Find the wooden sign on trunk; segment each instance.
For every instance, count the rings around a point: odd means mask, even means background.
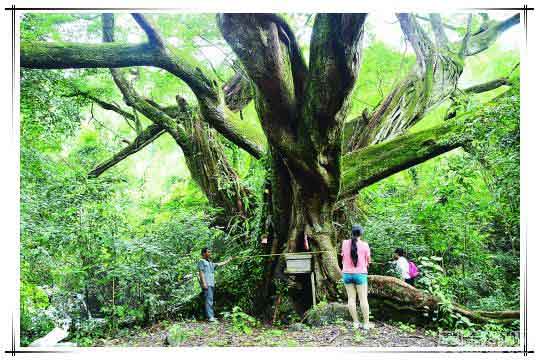
[[[308,273],[312,272],[312,254],[293,253],[293,254],[285,254],[286,264],[286,269],[285,273],[293,274],[304,273]]]

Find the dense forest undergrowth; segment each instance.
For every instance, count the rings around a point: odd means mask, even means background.
[[[518,320],[474,319],[458,311],[459,305],[479,312],[518,310],[520,305],[519,134],[519,51],[499,48],[493,39],[477,56],[462,59],[464,70],[454,90],[413,115],[414,120],[401,132],[380,142],[372,140],[372,152],[400,141],[408,147],[416,139],[433,154],[398,165],[364,186],[354,188],[355,195],[331,205],[340,213],[331,220],[331,242],[335,251],[353,223],[362,223],[373,256],[371,275],[396,276],[389,263],[394,249],[401,246],[422,271],[415,287],[439,301],[436,308],[423,313],[372,295],[375,329],[365,333],[351,331],[348,315],[337,306],[345,302],[342,281],[322,285],[316,305],[304,314],[296,306],[308,284],[282,274],[280,258],[258,257],[273,252],[300,251],[297,240],[308,239],[313,250],[326,250],[323,236],[309,221],[315,214],[294,219],[298,227],[279,241],[279,209],[288,193],[278,194],[283,168],[275,154],[291,151],[276,142],[266,123],[277,122],[265,113],[274,104],[251,101],[254,92],[242,89],[225,111],[232,125],[228,133],[210,122],[216,133],[195,116],[204,106],[190,83],[183,83],[167,71],[141,66],[111,72],[108,65],[56,67],[85,69],[54,70],[55,66],[39,66],[39,54],[23,52],[21,76],[21,343],[24,347],[63,324],[68,331],[67,340],[81,346],[245,345],[282,346],[323,345],[365,346],[518,345]],[[241,77],[224,92],[251,81],[259,94],[265,92],[237,45],[226,46],[233,34],[224,18],[218,25],[211,15],[164,15],[155,17],[156,26],[175,47],[173,55],[220,80]],[[340,128],[347,140],[347,124],[376,118],[398,85],[412,81],[405,69],[416,69],[421,53],[399,52],[374,33],[368,22],[360,37],[364,37],[360,69],[347,96],[348,107]],[[31,44],[60,41],[90,43],[112,40],[134,43],[146,36],[127,14],[116,16],[115,35],[107,40],[105,17],[83,14],[25,14],[21,23],[21,42]],[[238,257],[217,272],[216,308],[221,325],[203,323],[200,289],[195,272],[201,248],[211,246],[216,260]],[[319,51],[319,44],[303,39],[311,31],[322,36],[322,21],[304,13],[269,19],[277,24],[284,18],[297,30],[299,52]],[[479,36],[498,22],[478,14],[456,27],[457,38]],[[430,134],[446,123],[464,127],[458,141],[440,145]],[[191,133],[186,139],[163,126],[156,118],[180,120]],[[336,160],[340,165],[377,168],[353,157],[365,144]],[[297,172],[300,161],[290,173],[293,193],[308,194]],[[134,150],[95,177],[95,173],[112,154],[122,154],[126,147]],[[205,47],[226,52],[226,59],[212,63]],[[350,191],[347,172],[344,168],[340,194]],[[400,15],[401,26],[409,42],[408,24],[419,26]],[[437,17],[425,31],[438,40]],[[233,127],[239,127],[252,143],[239,141]],[[316,279],[332,280],[331,270],[321,270]],[[168,117],[164,104],[174,104],[176,118]],[[324,269],[334,261],[321,260],[316,269]],[[138,148],[147,131],[157,131]],[[148,114],[148,103],[163,112]],[[259,145],[267,147],[263,154],[253,155]],[[212,162],[200,163],[197,154],[206,156]],[[320,189],[333,191],[333,180]],[[380,164],[390,164],[392,159],[382,159]],[[346,149],[352,142],[336,146]]]

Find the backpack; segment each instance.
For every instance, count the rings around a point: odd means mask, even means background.
[[[419,276],[420,271],[419,270],[415,263],[411,261],[408,261],[409,265],[409,274],[411,279],[413,279]]]

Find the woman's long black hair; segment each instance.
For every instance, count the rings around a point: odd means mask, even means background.
[[[357,238],[363,235],[363,228],[359,225],[353,225],[352,228],[351,250],[351,255],[352,261],[355,268],[357,265],[358,259],[357,244]]]

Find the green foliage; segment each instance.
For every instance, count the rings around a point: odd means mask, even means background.
[[[129,327],[177,317],[198,315],[201,311],[195,268],[201,247],[212,246],[216,262],[235,255],[241,258],[217,271],[216,310],[222,310],[236,332],[250,334],[259,323],[253,316],[263,302],[259,293],[266,259],[260,257],[259,237],[265,222],[262,195],[269,159],[256,160],[220,136],[226,155],[244,185],[256,198],[244,206],[255,216],[231,218],[227,232],[213,226],[215,211],[191,177],[176,143],[166,135],[96,179],[86,178],[92,168],[115,153],[136,135],[126,120],[74,93],[82,91],[131,111],[112,82],[108,70],[22,70],[21,75],[21,295],[21,342],[24,346],[53,329],[55,307],[64,308],[75,295],[85,300],[92,317],[80,309],[68,311],[73,319],[71,338],[81,346],[93,345],[97,339]],[[480,95],[456,98],[456,110],[470,112],[476,141],[464,151],[458,150],[395,175],[363,191],[358,204],[364,212],[356,216],[364,224],[374,261],[386,263],[396,247],[403,247],[422,270],[417,285],[442,299],[441,313],[435,316],[444,327],[456,328],[455,337],[470,337],[466,330],[474,330],[480,342],[518,343],[518,339],[494,324],[480,328],[452,311],[450,304],[455,301],[470,307],[492,310],[519,307],[519,137],[518,54],[493,47],[478,56],[467,59],[460,86],[464,87],[501,77],[509,77],[513,86],[509,96],[496,97],[508,87]],[[212,14],[151,14],[173,53],[222,83],[235,73],[234,57],[220,35]],[[414,64],[414,57],[391,49],[379,40],[371,41],[364,52],[358,81],[352,92],[350,118],[358,116],[364,109],[372,111]],[[101,17],[97,14],[49,14],[25,13],[21,23],[21,40],[101,41]],[[195,108],[195,96],[183,82],[162,70],[144,67],[129,70],[129,79],[140,93],[164,105],[172,105],[179,93]],[[225,112],[229,120],[260,144],[266,141],[252,102],[240,113]],[[117,14],[117,41],[144,42],[145,35],[128,14]],[[298,31],[301,49],[308,56],[308,36],[314,18],[307,14],[284,15]],[[283,322],[299,320],[288,298],[288,285],[279,281],[275,285],[282,300],[278,310]],[[416,131],[442,122],[449,103],[434,109],[411,130]],[[320,324],[343,322],[324,301],[312,308]],[[185,342],[193,333],[174,324],[168,331],[180,343]],[[282,335],[277,329],[263,334],[274,345],[294,345],[296,340],[274,340]],[[222,183],[219,191],[233,191],[231,183]],[[375,265],[370,273],[389,272]],[[144,127],[151,123],[140,114]],[[355,342],[363,341],[356,333]]]
[[[487,181],[486,182],[493,197],[493,213],[494,219],[491,228],[497,239],[496,244],[506,251],[517,252],[519,247],[519,238],[520,220],[519,216],[520,194],[519,182],[520,170],[518,166],[520,159],[520,135],[519,120],[520,108],[519,88],[516,87],[509,91],[510,94],[490,103],[480,111],[475,121],[474,136],[477,140],[472,143],[471,150],[474,157],[483,167]]]
[[[354,338],[353,336],[354,342],[358,343],[362,343],[365,339],[365,334],[364,332],[360,330],[356,330],[354,333]]]
[[[21,330],[22,342],[26,344],[50,331],[53,321],[43,313],[49,306],[35,296],[39,286],[49,286],[71,295],[83,294],[93,317],[104,317],[106,322],[98,327],[85,319],[88,315],[74,314],[73,338],[81,345],[87,345],[104,332],[114,332],[123,325],[149,322],[176,312],[196,299],[199,291],[193,271],[201,248],[210,243],[221,233],[209,227],[210,218],[206,200],[200,200],[200,191],[194,192],[189,182],[179,183],[184,191],[176,194],[167,201],[149,201],[136,204],[137,200],[130,191],[136,184],[136,180],[106,175],[96,180],[88,180],[86,174],[97,162],[107,156],[101,131],[87,128],[77,132],[74,124],[79,121],[81,108],[74,108],[72,117],[61,113],[46,127],[48,117],[41,117],[54,94],[43,94],[43,105],[29,102],[33,107],[21,107],[24,131],[21,137],[21,277],[24,286],[21,293]],[[38,82],[29,82],[22,88],[23,98],[29,99],[40,91]],[[74,135],[74,141],[62,144],[64,138]]]
[[[180,345],[189,339],[192,335],[190,331],[184,328],[179,324],[176,324],[167,329],[167,333],[168,331],[168,336],[167,338],[169,343],[173,346],[178,346]]]
[[[51,147],[55,147],[55,150],[60,150],[60,141],[63,135],[71,135],[78,128],[80,121],[80,109],[83,104],[79,98],[66,98],[65,94],[72,90],[71,79],[65,76],[62,71],[50,70],[51,71],[23,70],[21,74],[21,100],[20,105],[21,115],[21,140],[32,139],[33,144],[41,151],[47,150]]]
[[[44,336],[54,328],[54,320],[44,312],[49,305],[49,300],[47,294],[40,288],[30,283],[23,282],[21,285],[20,294],[20,302],[21,318],[20,322],[21,336],[21,346],[26,346],[32,342],[33,340]]]
[[[109,334],[107,330],[106,324],[97,320],[88,320],[87,322],[81,323],[70,332],[70,336],[68,340],[71,342],[75,342],[78,346],[84,347],[88,347],[93,346],[94,342],[98,339],[102,338]]]
[[[231,321],[233,329],[237,332],[242,333],[249,335],[253,333],[253,327],[257,327],[259,323],[255,318],[242,311],[239,306],[234,306],[231,312],[221,312],[224,318]]]
[[[498,346],[503,345],[507,347],[515,347],[520,345],[520,340],[518,328],[518,325],[511,325],[509,326],[497,324],[486,324],[482,326],[474,325],[469,327],[452,330],[443,330],[439,328],[438,330],[428,330],[428,336],[437,337],[441,345],[456,346],[462,345],[485,346]]]
[[[406,333],[414,333],[416,329],[415,325],[411,324],[407,324],[402,322],[397,322],[396,325],[400,330]]]

